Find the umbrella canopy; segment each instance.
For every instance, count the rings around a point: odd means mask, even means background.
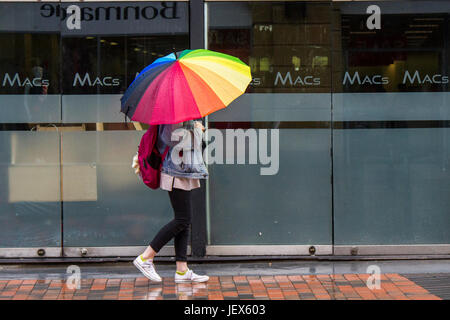
[[[204,49],[179,51],[160,58],[142,70],[125,92],[121,99],[121,111],[127,115],[131,120],[151,124],[163,124],[178,123],[184,121],[201,118],[217,110],[224,108],[240,95],[244,93],[251,80],[250,68],[238,58],[225,54]]]

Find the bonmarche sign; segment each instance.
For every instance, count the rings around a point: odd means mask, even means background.
[[[176,2],[160,2],[160,7],[157,6],[158,2],[151,5],[143,6],[133,6],[129,5],[125,6],[101,6],[94,8],[87,6],[80,6],[80,21],[119,20],[126,20],[131,19],[138,20],[142,19],[151,20],[159,16],[160,18],[167,19],[179,19]],[[42,5],[40,8],[40,15],[45,18],[58,17],[62,20],[67,19],[67,7],[63,7],[59,4],[55,5],[48,3]]]

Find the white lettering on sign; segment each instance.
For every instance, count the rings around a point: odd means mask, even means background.
[[[261,85],[261,78],[252,78],[252,81],[250,83],[251,86],[257,86]]]
[[[288,84],[292,86],[301,85],[320,85],[320,78],[316,78],[312,76],[305,76],[302,78],[299,74],[294,80],[292,77],[291,73],[288,71],[283,78],[281,72],[277,72],[276,79],[275,77],[274,85],[276,85],[279,83],[284,86]]]
[[[119,86],[120,84],[120,79],[107,76],[102,78],[98,77],[91,79],[90,75],[87,72],[82,79],[79,73],[76,73],[74,78],[73,85],[74,87],[78,85],[81,86],[85,86],[86,84],[89,86],[94,86],[98,85],[103,86]]]
[[[389,79],[388,77],[384,77],[380,75],[372,75],[370,76],[366,75],[362,80],[358,72],[355,72],[351,77],[349,73],[350,72],[346,72],[344,76],[343,83],[344,86],[348,81],[352,86],[355,82],[361,85],[368,84],[372,85],[373,84],[387,84],[389,83]]]
[[[427,74],[425,76],[421,76],[419,72],[417,70],[413,73],[412,77],[409,71],[405,71],[402,83],[406,85],[407,81],[411,84],[415,83],[416,82],[419,84],[424,84],[428,83],[433,84],[446,84],[450,81],[448,81],[448,76],[437,74],[431,76]]]
[[[30,78],[21,79],[18,73],[15,73],[13,77],[12,77],[7,73],[6,72],[3,78],[2,85],[4,87],[8,85],[11,87],[16,86],[23,87],[27,85],[32,87],[36,87],[49,86],[49,80],[38,77],[30,79]]]

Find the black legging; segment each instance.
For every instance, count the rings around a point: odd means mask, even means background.
[[[189,191],[175,188],[168,192],[174,212],[174,219],[172,220],[163,227],[159,231],[151,242],[150,245],[155,252],[159,252],[162,247],[175,236],[174,242],[176,258],[176,261],[187,261],[187,250],[189,231],[189,227],[191,223],[192,212],[191,201],[191,192]]]

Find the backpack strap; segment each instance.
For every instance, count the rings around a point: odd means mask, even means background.
[[[164,160],[166,156],[169,149],[169,145],[168,147],[167,145],[162,155],[162,159]],[[157,133],[156,138],[158,142],[159,136],[159,131],[160,125],[157,125]]]
[[[169,146],[167,146],[164,151],[162,155],[162,159],[166,159],[165,158],[169,150]]]

